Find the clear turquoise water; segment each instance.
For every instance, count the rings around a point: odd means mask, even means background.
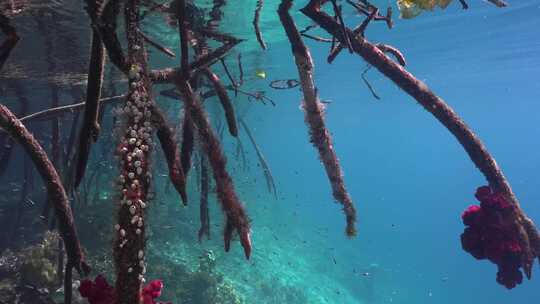
[[[242,52],[249,90],[263,90],[278,104],[274,107],[250,102],[243,95],[235,99],[235,105],[250,127],[271,168],[278,190],[278,199],[267,193],[263,175],[247,137],[241,132],[250,167],[244,171],[234,156],[235,142],[225,134],[224,145],[238,192],[252,219],[254,252],[251,261],[244,260],[240,245],[235,242],[230,253],[224,253],[221,237],[222,217],[214,195],[210,197],[212,220],[212,240],[198,244],[196,240],[198,225],[198,193],[193,177],[190,185],[193,201],[187,208],[180,208],[176,194],[166,191],[165,166],[156,164],[157,201],[150,213],[151,236],[149,250],[171,262],[195,267],[201,254],[208,248],[215,253],[217,268],[249,303],[435,303],[498,304],[539,302],[537,264],[534,268],[533,278],[509,292],[495,282],[496,267],[486,261],[478,261],[462,250],[459,237],[463,230],[460,214],[470,204],[475,203],[473,194],[477,187],[486,183],[456,140],[428,113],[390,81],[373,69],[366,75],[382,100],[374,100],[360,76],[366,64],[359,58],[344,51],[332,65],[325,63],[329,45],[307,41],[315,62],[315,78],[321,98],[328,101],[326,120],[345,174],[345,181],[358,209],[358,236],[351,240],[344,236],[344,219],[339,206],[334,203],[323,167],[308,139],[308,132],[300,106],[301,94],[298,89],[273,90],[268,87],[270,80],[297,78],[296,68],[275,11],[279,0],[265,2],[261,25],[270,50],[260,51],[250,27],[254,3],[227,4],[221,29],[248,39],[232,52]],[[498,9],[483,1],[469,0],[470,9],[464,12],[456,2],[444,11],[427,12],[412,20],[395,19],[395,28],[389,31],[384,24],[372,24],[366,33],[369,40],[391,44],[399,48],[407,59],[408,69],[451,105],[483,140],[507,176],[524,209],[533,220],[540,221],[540,182],[537,173],[540,169],[540,77],[540,0],[509,0],[510,8]],[[146,25],[161,41],[170,46],[177,45],[176,31],[149,21]],[[170,60],[152,51],[152,67],[177,65],[177,59]],[[170,117],[177,118],[180,108],[169,99],[158,97]],[[346,21],[352,27],[362,19],[347,10]],[[215,120],[223,113],[214,103],[207,107]],[[308,19],[295,12],[296,22],[303,26],[309,24]],[[256,69],[264,69],[268,78],[259,80],[254,75]],[[36,87],[30,95],[36,98],[43,95],[43,87]],[[379,6],[393,5],[397,13],[394,1],[372,1]],[[48,104],[37,102],[31,105],[34,111]],[[104,222],[112,221],[112,212],[101,216]],[[110,144],[110,137],[97,143],[105,148]],[[8,104],[17,104],[8,93]],[[94,149],[94,162],[101,149]],[[108,177],[103,177],[102,185],[108,185]],[[156,93],[168,86],[157,86]],[[106,160],[115,166],[111,156]],[[156,163],[164,160],[157,156]]]

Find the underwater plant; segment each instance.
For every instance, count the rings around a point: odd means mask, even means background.
[[[92,33],[85,102],[65,106],[53,104],[52,108],[19,118],[4,105],[0,103],[0,127],[28,153],[46,185],[48,198],[44,214],[52,207],[56,216],[56,226],[63,240],[67,257],[64,280],[65,304],[71,303],[72,269],[76,269],[83,280],[77,290],[92,304],[158,304],[164,285],[160,278],[146,283],[147,263],[147,209],[154,204],[152,190],[154,153],[158,144],[165,156],[169,179],[184,205],[192,198],[187,189],[188,174],[194,163],[194,152],[199,151],[200,185],[200,218],[199,241],[210,236],[208,197],[211,178],[225,218],[223,237],[225,251],[229,251],[233,240],[238,239],[247,260],[252,255],[250,220],[227,168],[227,160],[219,133],[212,126],[203,101],[212,96],[217,96],[230,136],[237,139],[240,131],[245,133],[254,147],[270,192],[277,196],[275,184],[268,165],[241,115],[237,115],[228,91],[247,95],[250,100],[276,104],[261,91],[250,92],[241,89],[244,80],[240,54],[238,60],[239,80],[235,79],[227,68],[225,57],[243,40],[217,30],[225,1],[214,1],[209,20],[201,15],[195,2],[178,0],[163,4],[140,0],[111,1],[85,0]],[[314,24],[299,32],[291,13],[293,0],[282,0],[277,13],[290,44],[299,78],[273,83],[274,88],[288,89],[300,86],[303,96],[302,107],[310,141],[316,150],[325,170],[335,200],[342,205],[345,221],[345,234],[349,237],[357,236],[357,215],[353,200],[346,187],[341,165],[333,144],[332,136],[325,122],[324,106],[315,83],[313,60],[303,38],[333,44],[327,59],[330,64],[344,50],[360,57],[412,97],[452,133],[487,180],[488,186],[479,187],[475,195],[481,205],[469,207],[461,216],[466,227],[461,239],[463,249],[478,259],[487,259],[498,266],[497,282],[510,289],[521,283],[523,274],[530,280],[534,261],[540,258],[540,235],[534,223],[523,211],[505,176],[483,143],[447,103],[406,69],[406,58],[399,49],[387,44],[370,42],[364,33],[372,22],[383,21],[390,30],[393,26],[391,8],[384,14],[367,0],[347,1],[365,19],[353,30],[344,23],[341,5],[335,0],[311,0],[300,11]],[[90,168],[88,162],[92,146],[101,134],[104,105],[116,103],[114,132],[117,142],[114,150],[120,174],[114,179],[117,192],[114,196],[116,219],[112,249],[115,272],[115,283],[110,285],[101,273],[93,279],[87,278],[90,272],[76,230],[70,198],[75,196]],[[54,155],[49,157],[42,146],[24,124],[35,119],[54,118],[69,111],[82,112],[82,122],[78,131],[75,123],[69,151],[64,166],[55,155],[61,153],[59,136],[53,136]],[[162,46],[142,30],[144,17],[154,12],[162,12],[178,31],[180,46],[179,67],[151,69],[147,45],[170,57],[176,56],[169,48]],[[181,146],[175,141],[176,131],[154,99],[153,86],[166,83],[175,87],[165,94],[183,104],[181,127]],[[126,94],[103,97],[106,58],[128,79]],[[397,0],[402,18],[411,18],[423,11],[447,7],[452,1]],[[0,29],[9,37],[0,47],[0,70],[19,39],[7,15],[0,14]],[[184,282],[200,290],[210,285],[217,286],[217,279],[209,274],[214,264],[211,260]],[[257,0],[252,23],[256,39],[263,51],[268,47],[259,24],[264,0]],[[232,85],[225,85],[214,67],[220,61]],[[310,35],[307,31],[318,26],[332,37],[326,38]],[[123,32],[116,28],[122,15],[125,28]],[[266,72],[258,70],[255,77],[266,78]],[[303,295],[299,295],[289,301],[303,302]],[[205,298],[219,297],[210,290]],[[499,7],[506,6],[505,2],[492,0]],[[219,46],[211,48],[208,40],[214,40]],[[206,94],[199,94],[202,87],[210,89]],[[375,93],[367,80],[363,78],[375,97]],[[9,153],[2,153],[2,159],[9,158]],[[119,33],[125,34],[123,46]],[[332,6],[329,11],[322,8],[328,4]],[[466,9],[466,1],[459,0]]]

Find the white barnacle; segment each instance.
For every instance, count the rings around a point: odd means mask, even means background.
[[[141,175],[143,170],[141,169],[143,168],[140,167],[136,168],[136,171],[138,175]]]
[[[139,250],[138,253],[138,258],[141,259],[144,257],[144,253],[143,250]]]
[[[127,200],[126,203],[129,207],[130,206],[132,205],[132,201],[131,200]]]
[[[138,227],[142,227],[143,225],[143,221],[142,217],[139,217],[139,219],[137,225]]]
[[[133,130],[131,130],[130,133],[131,137],[137,137],[137,131]]]
[[[117,224],[114,226],[115,230],[118,230],[116,231],[120,230],[120,226],[121,225]]]
[[[124,229],[120,229],[120,232],[119,230],[121,237],[125,237],[126,235],[126,231]]]
[[[141,161],[137,160],[136,162],[135,160],[134,166],[136,167],[140,167],[141,165]]]
[[[141,268],[145,266],[144,262],[145,261],[141,260],[139,261],[139,265]]]
[[[128,273],[132,273],[133,272],[133,268],[131,267],[128,268]]]
[[[129,172],[128,175],[129,178],[132,179],[136,176],[135,175],[133,172]]]
[[[129,208],[130,213],[133,215],[136,213],[136,209],[135,205],[131,205]]]
[[[129,144],[133,145],[134,144],[138,141],[137,140],[136,138],[130,138],[129,140]]]
[[[131,220],[131,224],[136,224],[134,223],[138,222],[138,218],[140,218],[136,215],[134,215]]]
[[[142,209],[145,209],[147,207],[146,203],[145,203],[142,201],[141,200],[139,204]]]
[[[136,232],[137,235],[140,235],[142,232],[142,230],[138,228],[137,228],[135,232]]]
[[[139,186],[140,183],[138,179],[134,179],[133,181],[133,185],[134,184],[137,186]]]

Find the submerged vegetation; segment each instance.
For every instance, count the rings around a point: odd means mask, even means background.
[[[245,120],[247,110],[233,101],[232,96],[245,95],[251,103],[276,104],[263,91],[246,88],[250,80],[244,69],[255,70],[255,78],[266,79],[265,70],[246,66],[240,54],[233,56],[232,49],[240,49],[245,40],[221,29],[226,1],[216,0],[210,4],[180,0],[169,1],[135,0],[114,1],[85,0],[86,19],[79,26],[91,32],[90,51],[85,74],[78,75],[78,69],[62,79],[71,85],[65,89],[60,81],[48,78],[51,96],[50,108],[36,113],[28,113],[28,100],[15,67],[9,65],[10,56],[16,52],[19,39],[17,19],[35,15],[55,16],[55,10],[70,9],[31,1],[5,1],[0,4],[0,28],[6,37],[0,48],[0,71],[21,105],[17,116],[4,104],[0,104],[0,174],[5,174],[16,142],[22,146],[27,156],[18,159],[25,174],[19,196],[6,194],[5,200],[23,204],[31,203],[34,166],[46,187],[41,214],[30,214],[34,222],[38,215],[49,230],[39,245],[15,243],[24,215],[19,207],[10,231],[3,233],[4,247],[24,248],[19,255],[6,248],[1,258],[0,300],[9,302],[21,292],[37,294],[32,303],[56,303],[59,292],[64,303],[79,303],[84,297],[92,304],[157,304],[163,298],[176,303],[248,303],[215,267],[216,261],[213,251],[204,252],[196,266],[190,267],[181,261],[171,261],[150,242],[158,242],[168,228],[153,227],[148,218],[149,209],[166,209],[159,202],[155,181],[166,176],[178,196],[178,204],[193,204],[198,196],[200,207],[198,237],[199,243],[214,234],[208,196],[215,192],[225,220],[222,235],[225,251],[229,251],[234,241],[238,240],[247,260],[253,255],[251,221],[242,202],[227,162],[227,155],[247,165],[245,146],[239,134],[244,134],[254,150],[269,193],[277,199],[278,192],[269,164]],[[326,61],[330,64],[342,53],[354,54],[381,73],[414,99],[455,137],[488,182],[475,193],[481,205],[469,207],[462,216],[466,228],[461,238],[463,249],[478,259],[487,259],[498,266],[497,282],[510,289],[521,283],[524,275],[531,279],[534,261],[540,257],[540,235],[534,223],[523,211],[508,181],[483,143],[447,103],[406,69],[406,55],[392,45],[371,42],[366,35],[366,28],[379,21],[391,30],[393,26],[393,9],[382,10],[368,1],[310,0],[292,16],[293,0],[282,0],[276,13],[291,48],[291,59],[297,66],[297,77],[272,81],[269,86],[274,89],[301,88],[301,104],[309,137],[325,170],[333,197],[342,207],[345,219],[345,236],[362,238],[363,232],[356,229],[356,208],[348,191],[331,133],[325,122],[325,101],[321,100],[314,77],[316,72],[306,39],[332,44]],[[266,303],[307,303],[302,291],[280,282],[271,285],[258,283]],[[397,0],[402,18],[411,18],[437,7],[446,8],[452,1]],[[263,52],[272,44],[261,25],[261,12],[266,9],[263,0],[253,1],[252,37]],[[157,40],[147,28],[156,29],[156,19],[176,33],[180,52],[177,56],[168,44]],[[177,66],[154,67],[148,49],[178,60]],[[37,121],[50,121],[52,131],[45,143],[38,138],[44,135],[31,130],[30,124]],[[58,67],[52,55],[51,42],[43,29],[47,68],[52,74]],[[344,22],[343,11],[346,6],[364,19],[353,30]],[[155,101],[156,92],[182,105],[174,114]],[[236,141],[235,153],[229,155],[222,145],[226,138]],[[221,115],[210,115],[209,99],[217,98]],[[66,60],[77,54],[77,43],[66,43]],[[59,105],[62,90],[76,101],[69,105]],[[60,117],[68,114],[73,116],[68,127],[60,128]],[[72,83],[78,77],[85,81],[86,93]],[[380,99],[363,73],[362,79],[375,98]],[[113,224],[99,215],[116,213]],[[300,18],[310,25],[300,30],[296,24]],[[114,193],[102,190],[114,179]],[[506,7],[506,2],[492,0],[497,7]],[[88,229],[79,231],[75,224],[84,223]],[[114,231],[111,256],[109,232]],[[311,34],[316,29],[328,37]],[[459,0],[464,9],[469,8],[465,0]],[[97,162],[91,162],[91,155],[99,155]],[[185,217],[177,221],[185,223],[193,220]],[[104,137],[108,144],[96,145]],[[162,177],[156,172],[169,172]]]

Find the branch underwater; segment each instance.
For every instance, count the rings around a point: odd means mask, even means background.
[[[168,1],[146,0],[84,0],[84,13],[87,18],[78,26],[90,32],[90,51],[82,72],[86,91],[73,84],[69,92],[75,102],[59,106],[58,91],[62,84],[51,82],[50,87],[56,89],[50,108],[34,113],[20,111],[17,115],[4,104],[0,104],[0,175],[7,174],[7,164],[15,158],[24,158],[25,185],[21,199],[25,205],[31,195],[32,165],[38,171],[46,190],[41,219],[48,228],[47,246],[56,246],[52,260],[41,264],[52,265],[49,286],[63,285],[61,304],[80,303],[84,298],[91,304],[154,304],[177,303],[159,299],[169,283],[165,277],[146,278],[154,264],[149,256],[154,248],[146,243],[160,236],[150,232],[149,209],[166,208],[155,199],[155,184],[163,175],[178,194],[178,205],[186,206],[200,199],[198,241],[210,239],[212,224],[208,195],[215,194],[224,218],[221,236],[226,253],[237,240],[246,260],[262,253],[254,249],[252,222],[238,190],[238,182],[226,161],[233,156],[247,168],[248,162],[240,134],[248,138],[270,195],[278,199],[279,193],[268,162],[235,99],[246,96],[250,103],[275,107],[276,103],[265,91],[253,90],[250,83],[267,78],[265,71],[258,69],[253,77],[245,73],[240,49],[249,41],[262,57],[272,46],[270,30],[264,23],[269,12],[264,0],[250,1],[252,13],[245,27],[250,31],[249,38],[224,32],[219,24],[227,21],[226,0],[202,1],[178,0]],[[525,214],[507,179],[486,146],[450,105],[408,70],[405,54],[393,45],[368,41],[367,28],[380,21],[389,31],[395,26],[391,6],[382,10],[367,0],[302,0],[304,7],[294,8],[293,0],[281,0],[273,18],[280,21],[280,32],[290,48],[289,61],[296,66],[292,79],[272,80],[270,87],[277,90],[300,90],[300,101],[309,140],[319,158],[330,186],[328,191],[342,208],[345,237],[362,238],[365,234],[357,229],[357,208],[347,188],[342,166],[333,142],[333,134],[325,118],[327,102],[319,96],[312,55],[306,41],[331,45],[327,60],[329,65],[343,52],[369,65],[361,78],[375,99],[381,99],[364,74],[372,67],[416,101],[453,135],[486,180],[486,184],[470,188],[479,204],[468,207],[462,214],[464,229],[461,239],[461,247],[476,259],[489,261],[497,266],[496,282],[510,290],[523,282],[523,277],[531,279],[535,260],[540,259],[540,234],[534,222]],[[87,258],[82,244],[87,236],[80,226],[82,209],[89,208],[88,193],[98,193],[108,171],[118,170],[114,183],[115,192],[106,199],[113,201],[114,223],[104,222],[100,224],[113,228],[112,243],[90,243],[85,246],[111,246],[102,261]],[[21,35],[28,33],[24,24],[33,15],[54,15],[63,8],[31,1],[4,1],[0,6],[0,28],[5,37],[0,47],[0,71],[10,68],[10,62],[20,49]],[[428,12],[457,5],[464,9],[471,9],[465,0],[396,0],[401,19],[412,19]],[[182,285],[217,285],[213,253],[202,256],[198,271],[183,270]],[[164,26],[175,33],[178,45],[152,36],[155,20],[162,20]],[[226,286],[215,292],[208,303],[237,303],[238,299],[226,293]],[[43,136],[33,125],[49,121],[54,127],[50,143],[36,139]],[[363,18],[356,28],[350,28],[345,22],[345,9]],[[179,63],[172,67],[152,66],[154,56],[164,56]],[[18,99],[23,106],[28,102],[19,80],[5,80],[9,87],[18,87]],[[58,69],[51,47],[44,47],[49,72]],[[117,166],[95,165],[92,161],[100,153],[103,165],[109,157],[114,157]],[[503,10],[512,5],[500,0],[489,0],[490,8]],[[236,155],[227,155],[226,144],[232,140],[236,143]],[[211,98],[217,99],[218,117],[209,111]],[[169,108],[157,102],[155,91],[168,101]],[[77,54],[76,45],[66,42],[67,53]],[[16,143],[23,148],[25,155],[13,155]],[[112,126],[103,118],[110,113],[115,117]],[[73,117],[68,128],[60,128],[68,116]],[[35,299],[43,299],[43,292],[35,287]],[[11,273],[27,264],[14,262]],[[157,268],[150,273],[159,275],[169,271]],[[95,143],[104,140],[112,142],[104,147]],[[124,92],[116,93],[118,83],[123,84]],[[180,106],[181,110],[171,114],[170,107]],[[14,229],[24,224],[18,216]],[[100,264],[109,259],[112,269]],[[297,24],[310,25],[299,30]],[[47,41],[48,36],[43,29],[42,37]],[[162,85],[171,85],[170,89],[162,90]],[[167,174],[157,175],[164,167]],[[13,242],[14,231],[8,238]]]

